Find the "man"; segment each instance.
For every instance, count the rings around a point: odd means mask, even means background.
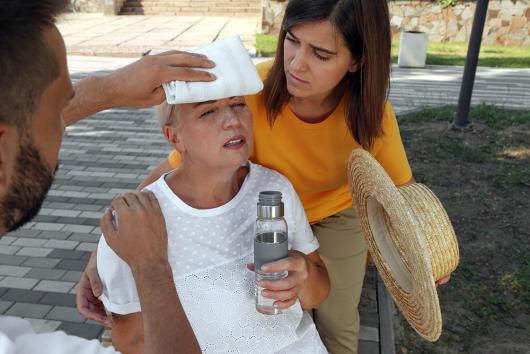
[[[0,236],[23,225],[37,213],[51,185],[58,163],[58,154],[65,126],[97,111],[117,105],[143,107],[158,104],[165,98],[161,86],[163,76],[167,80],[206,81],[213,78],[205,72],[193,71],[188,67],[212,67],[212,63],[202,56],[180,53],[145,58],[104,78],[91,78],[81,81],[75,88],[80,93],[76,99],[67,69],[65,47],[60,34],[54,24],[55,18],[67,6],[67,0],[0,0]],[[100,224],[109,245],[130,267],[134,275],[142,307],[146,353],[192,353],[201,352],[177,296],[167,258],[167,238],[164,221],[157,201],[152,193],[127,193],[113,201],[111,206],[119,222],[119,228],[114,227],[111,209],[106,212]],[[0,353],[114,353],[113,348],[102,348],[97,341],[88,341],[59,332],[34,335],[28,322],[14,317],[0,317]],[[117,81],[126,95],[115,89]]]

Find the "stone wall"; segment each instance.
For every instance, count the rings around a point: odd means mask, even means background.
[[[71,0],[70,10],[73,12],[92,13],[100,12],[102,11],[101,6],[101,0]]]
[[[459,1],[456,6],[442,9],[440,5],[434,4],[430,1],[406,0],[389,1],[391,20],[394,39],[399,38],[400,30],[410,30],[423,31],[429,33],[429,40],[436,42],[446,41],[453,42],[465,42],[469,40],[477,1]],[[514,46],[530,46],[530,2],[526,0],[490,0],[488,9],[483,38],[483,44],[496,44]]]
[[[280,29],[282,19],[283,19],[284,12],[287,1],[285,0],[262,0],[262,9],[263,7],[262,16],[262,33],[278,33]]]
[[[70,9],[71,12],[88,13],[103,13],[107,15],[114,15],[118,14],[125,0],[71,0]]]
[[[423,31],[429,33],[429,40],[436,42],[448,41],[453,42],[465,42],[469,40],[477,1],[459,0],[456,6],[443,9],[437,4],[430,0],[390,0],[389,5],[394,40],[398,39],[401,30],[410,30]],[[483,44],[497,44],[513,46],[530,46],[530,0],[490,0],[483,38]],[[287,1],[269,0],[262,0],[263,6],[263,24],[262,29],[264,33],[278,33]]]

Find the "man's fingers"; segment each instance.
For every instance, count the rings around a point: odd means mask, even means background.
[[[203,56],[191,55],[188,53],[178,53],[180,54],[167,55],[161,56],[156,58],[160,63],[168,66],[177,67],[184,67],[207,68],[213,68],[215,65],[215,63]]]
[[[129,208],[134,210],[135,209],[139,208],[143,208],[143,206],[140,201],[139,198],[138,194],[134,192],[127,192],[123,197],[123,198],[126,202]]]
[[[111,202],[111,207],[116,211],[123,209],[125,209],[129,206],[128,205],[126,201],[122,195],[120,195],[113,198],[113,200]]]
[[[178,50],[169,50],[164,52],[158,53],[155,55],[153,55],[157,57],[162,56],[166,56],[180,54],[185,54],[201,58],[206,59],[207,59],[207,56],[203,54],[189,52]]]
[[[177,68],[166,66],[160,70],[160,76],[165,82],[174,81],[180,81],[191,82],[189,81],[198,82],[207,82],[212,81],[216,79],[215,75],[207,72],[199,70],[195,70],[188,68]]]
[[[162,86],[159,86],[153,91],[151,97],[155,105],[159,105],[160,104],[167,99],[166,98],[165,92]]]
[[[112,238],[115,238],[117,235],[117,229],[116,231],[112,222],[112,211],[109,207],[108,209],[106,209],[104,214],[100,221],[100,228],[102,232],[105,239],[109,245],[112,243]]]
[[[139,202],[142,206],[144,208],[148,210],[152,209],[155,207],[152,202],[150,197],[149,194],[150,192],[152,195],[152,192],[148,191],[141,191],[139,192],[135,192],[136,197],[138,198]]]
[[[155,211],[157,211],[161,210],[158,200],[153,192],[149,191],[145,191],[141,193],[144,193],[147,199],[148,199],[151,206]]]

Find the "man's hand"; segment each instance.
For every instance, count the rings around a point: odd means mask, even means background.
[[[142,108],[149,107],[160,104],[166,97],[161,84],[171,81],[210,81],[215,80],[215,76],[207,72],[193,69],[191,68],[211,68],[216,65],[203,55],[178,51],[170,51],[159,54],[144,56],[139,60],[116,71],[108,76],[111,91],[110,94],[114,99],[113,106],[121,106],[135,108]]]
[[[138,292],[142,313],[143,333],[144,343],[143,348],[138,348],[138,352],[158,354],[179,353],[201,353],[200,347],[186,316],[178,297],[167,255],[168,243],[165,221],[158,202],[154,194],[149,191],[142,192],[134,191],[114,199],[111,204],[116,216],[116,227],[112,224],[112,210],[106,211],[101,221],[100,226],[109,247],[122,259],[128,264],[132,271]]]
[[[112,201],[111,205],[116,214],[118,229],[116,230],[112,222],[112,211],[108,209],[100,222],[100,226],[109,247],[128,264],[133,272],[140,270],[145,266],[150,267],[160,264],[167,264],[167,237],[165,221],[155,195],[149,191],[135,191],[116,198]]]
[[[112,323],[111,319],[107,316],[103,303],[98,298],[102,293],[102,285],[97,271],[96,250],[91,255],[91,256],[78,284],[76,294],[76,305],[79,313],[89,320],[93,320],[102,324],[108,327],[111,327]]]
[[[210,81],[215,80],[215,76],[207,72],[195,69],[213,68],[215,64],[202,55],[177,51],[170,51],[161,54],[146,56],[105,76],[100,77],[92,76],[79,81],[75,86],[75,95],[68,106],[63,110],[63,120],[67,126],[72,124],[86,117],[103,110],[115,107],[145,108],[160,104],[165,98],[165,94],[161,84],[171,81]]]

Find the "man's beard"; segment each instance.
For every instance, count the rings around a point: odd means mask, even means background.
[[[23,133],[21,137],[20,149],[15,160],[14,173],[13,178],[5,196],[0,201],[0,222],[8,231],[14,231],[35,217],[39,211],[46,196],[52,184],[54,174],[43,159],[27,133]]]

